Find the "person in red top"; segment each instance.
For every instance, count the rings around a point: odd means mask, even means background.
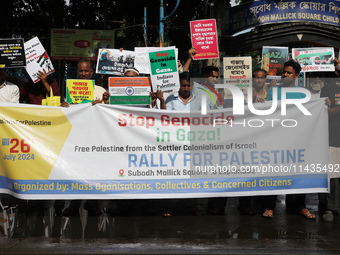
[[[42,99],[46,99],[46,94],[50,95],[51,90],[53,91],[53,95],[56,96],[60,96],[60,92],[58,84],[56,80],[49,78],[45,70],[43,68],[43,71],[38,71],[37,76],[40,80],[36,83],[34,85],[33,81],[27,83],[20,88],[20,100],[19,98],[20,103],[25,103],[32,104],[41,105],[42,101]]]

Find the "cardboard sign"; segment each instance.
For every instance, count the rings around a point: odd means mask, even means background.
[[[0,39],[0,68],[11,68],[22,67],[26,66],[26,60],[24,47],[24,43],[23,39]]]
[[[92,102],[94,99],[94,89],[95,81],[93,80],[70,79],[69,79],[67,80],[66,95],[66,101],[71,104],[75,104]]]
[[[150,105],[150,96],[149,94],[151,89],[150,84],[150,79],[147,77],[109,77],[109,91],[111,95],[110,98],[110,104],[121,105]]]
[[[190,29],[191,33],[192,47],[196,47],[196,53],[193,58],[195,60],[204,59],[219,58],[219,53],[217,40],[216,21],[215,19],[210,19],[206,20],[199,20],[190,22]]]
[[[149,57],[151,72],[151,79],[153,91],[161,90],[165,91],[167,90],[171,90],[175,88],[179,88],[179,76],[177,66],[177,61],[175,51],[175,49],[170,49],[168,50],[161,50],[157,51],[149,52]]]
[[[25,46],[26,62],[27,63],[26,70],[35,84],[37,82],[40,80],[37,76],[37,72],[40,70],[41,71],[45,70],[48,75],[54,72],[55,72],[54,68],[50,59],[48,55],[43,46],[38,38],[39,37],[34,37],[34,38],[24,43]]]

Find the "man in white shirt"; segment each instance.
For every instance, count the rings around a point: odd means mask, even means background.
[[[19,87],[14,84],[7,81],[6,80],[5,78],[7,73],[7,68],[0,68],[0,102],[19,103]]]
[[[78,61],[78,67],[77,71],[79,80],[80,79],[87,80],[92,79],[92,78],[94,71],[92,67],[92,65],[90,61],[86,59],[85,59]],[[95,85],[94,90],[94,100],[92,103],[92,105],[99,103],[103,103],[108,104],[109,102],[109,98],[110,94],[103,87]],[[68,102],[64,101],[61,106],[64,107],[69,107],[70,104]]]

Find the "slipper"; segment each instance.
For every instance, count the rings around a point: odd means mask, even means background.
[[[196,207],[192,207],[191,209],[192,213],[196,216],[203,216],[204,214],[201,210]]]
[[[242,215],[255,215],[255,213],[251,208],[247,207],[243,208],[240,208],[240,211]]]
[[[316,217],[314,214],[310,213],[308,209],[305,208],[301,210],[299,214],[303,216],[308,219],[314,220]]]
[[[223,215],[224,213],[224,207],[215,207],[209,210],[209,214],[214,215]]]
[[[263,217],[268,218],[273,218],[273,215],[274,211],[270,209],[268,209],[263,213]]]
[[[174,211],[173,209],[166,209],[162,214],[162,216],[167,217],[171,217]]]

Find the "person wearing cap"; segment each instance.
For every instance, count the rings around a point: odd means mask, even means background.
[[[139,71],[134,67],[128,67],[125,69],[124,76],[125,77],[138,77],[139,75]]]

